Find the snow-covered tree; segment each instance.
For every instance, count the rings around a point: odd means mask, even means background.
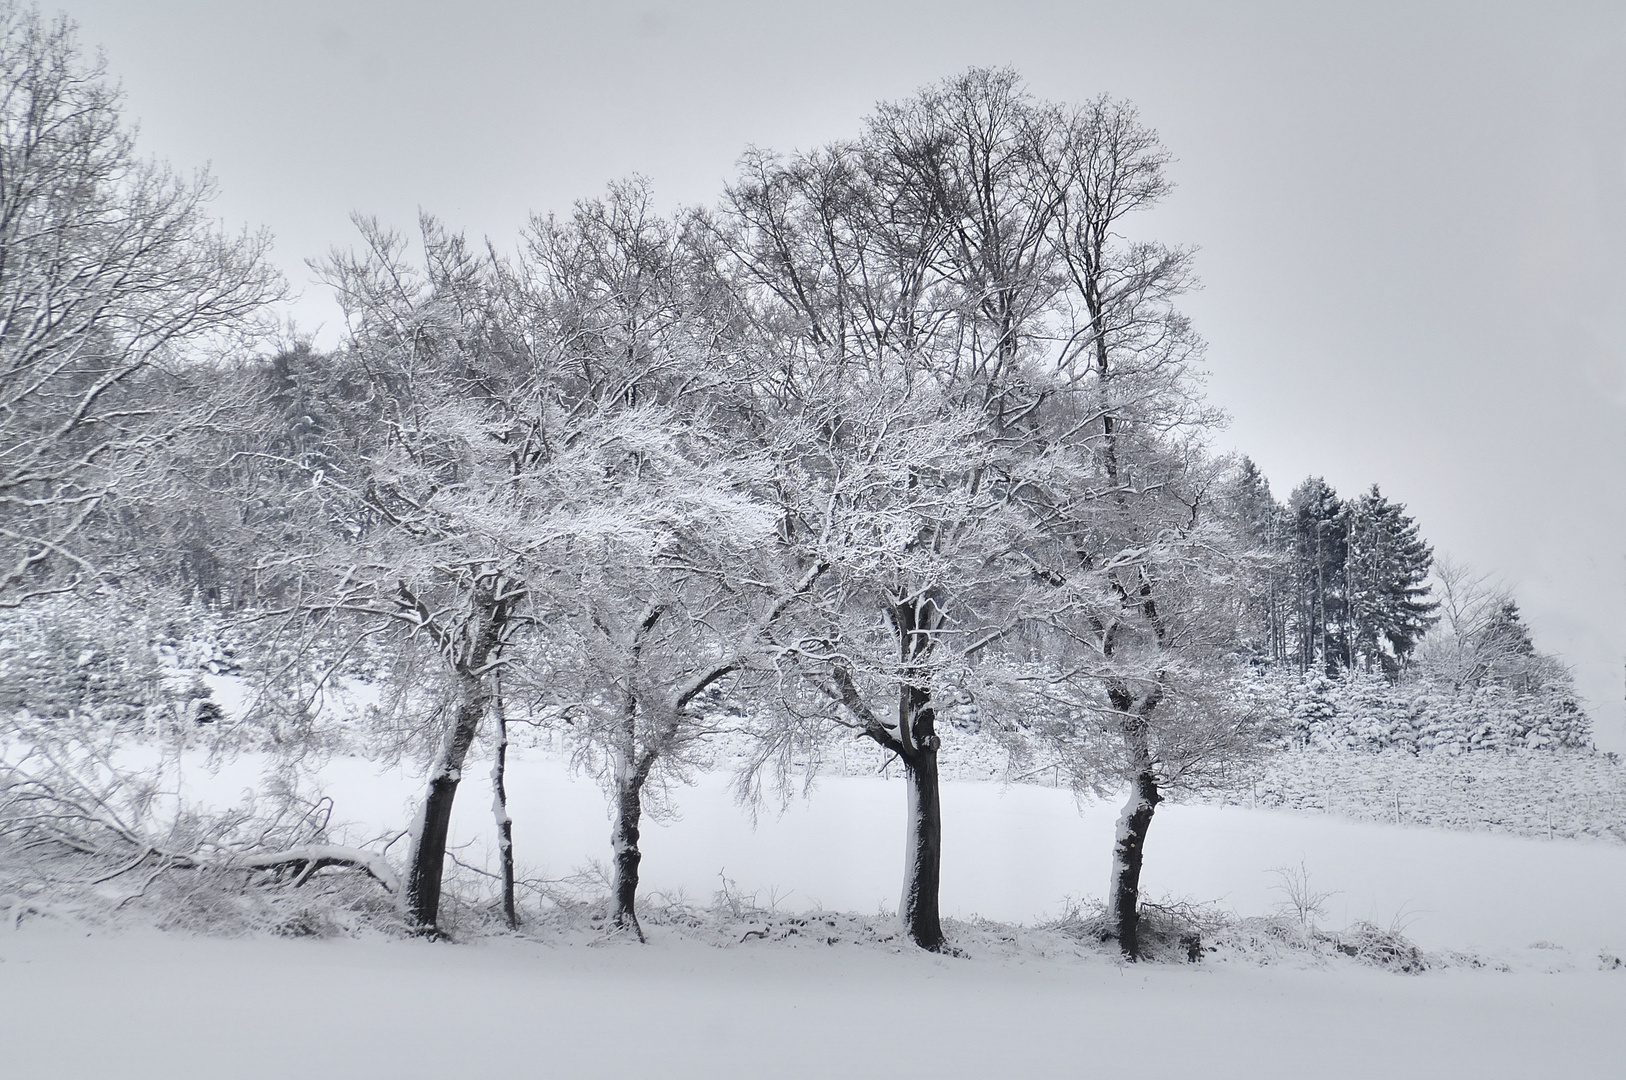
[[[1230,519],[1235,536],[1246,541],[1244,556],[1246,579],[1237,597],[1244,629],[1244,647],[1258,660],[1269,663],[1285,663],[1289,655],[1290,622],[1294,597],[1288,513],[1271,492],[1269,481],[1250,458],[1243,457],[1230,481],[1219,490],[1212,510]]]
[[[1270,716],[1239,695],[1235,685],[1242,635],[1235,595],[1246,582],[1243,543],[1206,504],[1214,476],[1199,458],[1129,497],[1100,531],[1073,531],[1067,543],[1085,542],[1099,561],[1053,554],[1054,606],[1048,631],[1039,636],[1034,661],[1009,705],[1021,719],[1018,735],[1038,762],[1054,766],[1079,789],[1100,794],[1129,787],[1114,839],[1107,899],[1111,925],[1126,956],[1140,955],[1139,880],[1155,809],[1170,792],[1197,791],[1234,782],[1242,769],[1267,748]]]
[[[1388,502],[1376,484],[1348,505],[1348,537],[1345,568],[1345,598],[1348,609],[1348,666],[1363,662],[1369,671],[1374,663],[1393,678],[1430,625],[1438,605],[1428,599],[1432,549],[1420,539],[1416,522],[1404,512],[1404,505]]]
[[[185,393],[174,393],[165,378],[207,361],[254,329],[265,305],[281,295],[282,283],[265,257],[270,241],[263,235],[229,235],[206,215],[214,185],[203,173],[189,179],[137,156],[133,129],[120,117],[120,95],[99,61],[82,56],[71,21],[46,21],[35,11],[8,0],[0,5],[0,409],[0,604],[16,605],[29,597],[100,578],[130,545],[114,506],[165,490],[162,480],[144,484],[141,464],[152,449],[199,419]]]
[[[1016,463],[1029,443],[1023,424],[1037,400],[1030,381],[1038,319],[1049,311],[1062,284],[1053,277],[1056,218],[1036,156],[1058,118],[1030,101],[1010,72],[974,71],[877,111],[859,140],[786,159],[753,153],[728,198],[718,230],[727,268],[769,362],[761,381],[764,415],[802,432],[791,452],[795,480],[781,485],[786,543],[832,567],[820,588],[819,619],[800,626],[795,652],[800,670],[835,718],[899,757],[905,766],[909,839],[900,917],[911,940],[931,950],[944,944],[938,910],[941,842],[937,770],[939,697],[958,702],[964,673],[991,644],[1022,621],[1012,593],[1031,584],[1031,568],[1016,557],[1012,531],[1031,524],[1016,504]]]
[[[1472,693],[1483,687],[1498,686],[1517,694],[1536,694],[1574,697],[1572,678],[1559,659],[1539,651],[1511,593],[1461,563],[1442,557],[1434,562],[1434,581],[1437,587],[1439,620],[1417,649],[1416,668],[1420,679],[1446,684],[1452,691]]]
[[[1192,284],[1188,251],[1122,237],[1127,216],[1157,203],[1168,191],[1167,151],[1130,105],[1103,98],[1073,113],[1052,157],[1051,189],[1061,208],[1057,265],[1069,287],[1058,296],[1057,338],[1067,344],[1052,361],[1068,379],[1056,386],[1036,413],[1049,472],[1042,481],[1040,522],[1049,541],[1039,561],[1058,598],[1046,621],[1071,647],[1046,661],[1064,709],[1049,725],[1049,741],[1082,784],[1125,783],[1130,788],[1115,838],[1107,904],[1124,954],[1139,955],[1139,879],[1150,822],[1165,790],[1208,782],[1260,745],[1250,714],[1231,707],[1226,683],[1240,628],[1235,598],[1243,546],[1209,507],[1219,476],[1203,450],[1203,438],[1219,419],[1202,401],[1198,371],[1203,344],[1174,303]]]
[[[1296,660],[1302,672],[1318,666],[1330,672],[1347,662],[1349,630],[1345,572],[1348,550],[1348,512],[1345,504],[1322,478],[1312,476],[1298,486],[1289,499],[1295,596],[1293,616]]]
[[[879,110],[860,139],[787,160],[757,153],[730,195],[722,234],[792,405],[824,433],[790,537],[871,538],[831,557],[826,630],[806,633],[797,654],[808,680],[864,735],[903,759],[908,787],[910,848],[900,914],[913,941],[939,948],[936,757],[940,704],[985,696],[1015,711],[1025,670],[1065,687],[1079,723],[1096,728],[1087,701],[1100,701],[1121,751],[1090,756],[1087,772],[1109,758],[1120,780],[1157,785],[1158,735],[1166,717],[1169,746],[1197,731],[1196,685],[1178,670],[1208,664],[1213,625],[1234,622],[1234,603],[1202,604],[1182,590],[1200,578],[1223,580],[1200,509],[1212,479],[1197,436],[1213,421],[1192,374],[1202,345],[1171,301],[1191,284],[1187,252],[1120,237],[1124,217],[1165,194],[1167,152],[1127,105],[1104,98],[1076,110],[1034,101],[1011,71],[974,70]],[[1089,663],[1043,654],[1058,642],[1085,643]],[[1055,745],[1101,747],[1063,725]],[[897,720],[878,701],[897,695]]]
[[[1013,588],[1027,576],[1027,566],[1012,562],[1009,532],[1015,521],[999,484],[973,485],[964,479],[990,460],[976,415],[948,408],[931,393],[900,394],[898,382],[850,370],[826,386],[802,424],[803,439],[785,446],[788,464],[781,493],[782,532],[799,563],[827,568],[791,624],[774,634],[785,650],[783,663],[797,672],[808,691],[785,702],[798,722],[770,737],[768,747],[800,751],[806,722],[819,717],[896,755],[904,765],[907,790],[905,874],[898,913],[911,940],[929,950],[944,945],[939,910],[941,819],[937,765],[943,714],[971,694],[988,646],[1020,620],[1021,598]]]
[[[637,182],[614,186],[606,199],[581,203],[570,221],[537,220],[517,258],[475,253],[432,220],[423,222],[421,268],[406,259],[403,238],[363,221],[364,250],[333,257],[326,268],[350,316],[350,335],[322,394],[346,418],[306,462],[310,494],[341,527],[305,557],[282,560],[303,574],[299,607],[370,618],[414,637],[442,659],[436,710],[410,741],[437,744],[425,808],[415,828],[406,906],[419,924],[433,926],[452,800],[475,737],[494,709],[497,672],[528,660],[529,683],[548,686],[539,702],[575,721],[586,743],[608,760],[625,921],[635,930],[638,799],[659,758],[689,737],[681,726],[693,698],[746,661],[707,632],[758,637],[729,622],[729,589],[760,580],[713,553],[750,552],[771,530],[772,519],[741,489],[760,478],[713,414],[730,379],[684,280],[679,234],[652,213],[647,188]],[[657,668],[692,689],[657,692]],[[613,702],[616,722],[590,722]],[[512,828],[500,805],[499,827]]]
[[[749,419],[751,386],[741,358],[729,351],[728,317],[683,219],[657,216],[646,183],[614,184],[604,198],[582,201],[569,218],[533,221],[524,256],[513,269],[514,304],[531,340],[551,342],[559,396],[582,431],[615,443],[602,486],[623,528],[574,538],[532,569],[532,580],[548,594],[548,616],[534,627],[535,648],[524,674],[532,699],[563,719],[566,731],[609,791],[612,818],[613,923],[641,938],[636,905],[641,857],[640,830],[649,784],[682,777],[700,742],[718,723],[717,691],[774,669],[773,629],[819,578],[822,562],[795,563],[781,542],[771,489],[780,480],[771,451]]]
[[[360,219],[362,248],[334,254],[322,268],[347,313],[348,333],[338,352],[290,378],[322,406],[316,415],[296,416],[295,424],[311,427],[296,465],[299,491],[288,493],[304,515],[321,519],[308,539],[262,557],[263,578],[282,589],[296,618],[306,613],[361,620],[365,631],[409,638],[441,663],[424,682],[438,691],[417,699],[433,712],[411,728],[417,750],[433,746],[425,801],[414,825],[404,901],[409,918],[426,929],[436,926],[449,817],[467,755],[494,702],[494,675],[509,658],[529,612],[523,555],[557,536],[557,491],[578,475],[544,455],[550,416],[535,394],[525,352],[492,314],[496,277],[491,261],[427,217],[421,225],[422,265],[407,259],[405,238]]]

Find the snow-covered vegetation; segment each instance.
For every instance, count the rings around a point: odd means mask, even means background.
[[[1586,715],[1568,694],[1548,687],[1523,693],[1498,685],[1455,690],[1424,681],[1408,681],[1397,684],[1381,678],[1352,675],[1340,681],[1316,674],[1299,680],[1289,675],[1250,683],[1249,692],[1259,697],[1276,694],[1289,721],[1287,738],[1291,745],[1325,750],[1376,751],[1392,749],[1411,754],[1452,756],[1473,751],[1508,751],[1528,749],[1590,749],[1592,728]]]
[[[876,108],[850,138],[791,155],[752,149],[714,205],[663,215],[642,178],[531,221],[513,241],[476,244],[428,214],[409,237],[371,218],[316,268],[347,316],[334,348],[273,334],[264,311],[281,290],[261,236],[225,233],[205,215],[211,188],[139,157],[114,84],[62,23],[0,0],[0,908],[12,929],[114,927],[321,938],[519,936],[565,948],[619,939],[773,950],[814,942],[879,955],[920,950],[1009,965],[1137,960],[1374,966],[1407,973],[1504,961],[1407,937],[1404,895],[1331,920],[1325,901],[1361,887],[1341,865],[1320,885],[1326,832],[1224,880],[1249,903],[1211,903],[1181,822],[1282,829],[1278,807],[1369,819],[1393,850],[1416,824],[1622,841],[1620,764],[1597,755],[1563,663],[1538,651],[1511,595],[1434,554],[1413,517],[1375,486],[1351,498],[1310,477],[1280,503],[1253,463],[1212,451],[1221,415],[1202,395],[1203,341],[1177,305],[1195,283],[1192,251],[1142,236],[1142,214],[1171,195],[1173,156],[1127,101],[1043,102],[1010,70],[973,69]],[[809,824],[815,803],[845,821],[839,844]],[[1525,869],[1544,859],[1509,846],[1486,850]],[[710,832],[680,828],[704,807]]]
[[[1613,756],[1593,753],[1518,751],[1461,758],[1417,757],[1402,752],[1356,753],[1291,751],[1274,758],[1246,791],[1228,793],[1223,797],[1238,804],[1330,813],[1353,818],[1451,829],[1486,830],[1541,837],[1590,837],[1626,843],[1626,766]]]

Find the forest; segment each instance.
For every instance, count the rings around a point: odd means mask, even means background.
[[[1538,649],[1513,597],[1491,577],[1436,555],[1405,506],[1373,486],[1348,495],[1311,476],[1280,500],[1252,460],[1214,451],[1225,414],[1204,395],[1204,340],[1179,307],[1198,282],[1193,250],[1146,234],[1145,213],[1172,193],[1173,154],[1125,99],[1045,102],[1010,68],[972,68],[876,108],[844,140],[798,152],[748,148],[713,205],[662,210],[654,181],[636,175],[529,222],[518,236],[474,239],[429,213],[405,225],[362,216],[314,268],[346,313],[341,342],[326,348],[271,315],[286,290],[263,233],[230,231],[211,216],[212,181],[142,157],[113,78],[60,21],[5,3],[0,36],[0,893],[14,922],[58,906],[153,912],[183,902],[207,913],[340,880],[327,897],[393,934],[455,937],[443,913],[457,888],[510,931],[537,919],[553,900],[526,887],[514,835],[549,827],[510,815],[507,759],[546,742],[603,789],[607,807],[604,874],[590,903],[606,937],[645,940],[641,870],[648,822],[726,747],[741,814],[773,813],[849,753],[902,777],[904,798],[875,831],[907,835],[896,916],[904,939],[927,952],[955,951],[942,912],[943,759],[957,741],[992,748],[1007,776],[1042,774],[1082,795],[1122,798],[1097,931],[1130,961],[1145,955],[1141,874],[1160,804],[1248,791],[1282,755],[1591,754],[1591,728],[1562,661]],[[334,837],[342,811],[319,785],[321,764],[341,755],[410,766],[421,783],[415,816],[365,844]],[[188,803],[163,761],[266,762],[253,796],[229,808]],[[451,813],[460,795],[492,806],[498,865],[474,884],[449,878]]]

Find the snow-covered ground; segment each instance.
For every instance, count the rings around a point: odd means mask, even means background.
[[[1148,896],[1215,902],[1242,915],[1266,914],[1285,899],[1277,869],[1302,867],[1315,891],[1332,892],[1321,925],[1335,929],[1356,920],[1399,925],[1424,949],[1471,951],[1482,959],[1408,976],[1290,952],[1267,959],[1220,955],[1198,965],[1118,963],[1107,953],[994,948],[962,923],[963,958],[931,956],[883,943],[812,946],[696,935],[654,922],[650,944],[485,938],[454,945],[392,940],[213,939],[96,927],[36,916],[0,933],[0,1075],[24,1077],[453,1077],[518,1072],[559,1076],[1019,1076],[1120,1074],[1229,1077],[1616,1077],[1626,1056],[1626,972],[1607,959],[1626,955],[1626,845],[1459,832],[1234,806],[1165,805],[1153,825],[1144,882]],[[733,803],[722,774],[671,792],[677,815],[644,830],[646,896],[665,891],[704,906],[722,884],[781,910],[875,911],[894,906],[903,842],[903,786],[895,777],[831,776],[784,810],[764,810],[756,824]],[[1101,895],[1115,807],[1041,787],[958,780],[944,784],[944,913],[1030,923],[1059,915],[1070,899]],[[608,853],[603,795],[555,754],[529,750],[512,763],[509,784],[522,872],[559,879]],[[351,842],[400,828],[419,789],[411,775],[356,759],[337,759],[323,773]],[[468,771],[454,822],[463,861],[480,864],[492,829],[484,775]],[[256,781],[251,761],[214,774],[189,764],[187,786],[222,802]]]
[[[1277,870],[1302,867],[1315,891],[1331,891],[1325,924],[1336,928],[1356,920],[1399,925],[1423,948],[1497,950],[1548,940],[1582,954],[1606,947],[1626,956],[1626,846],[1591,840],[1544,840],[1486,833],[1464,833],[1243,807],[1167,804],[1159,809],[1148,843],[1143,887],[1148,897],[1210,901],[1243,915],[1267,914],[1285,900]],[[756,823],[733,801],[724,776],[706,774],[693,786],[671,790],[677,816],[647,824],[642,843],[644,889],[707,903],[727,877],[736,889],[787,912],[815,908],[871,913],[896,906],[904,843],[904,785],[894,777],[825,777],[807,798],[760,811]],[[1066,790],[991,782],[948,781],[943,793],[943,911],[948,916],[1030,923],[1060,916],[1069,900],[1103,896],[1117,806],[1112,801],[1079,803]],[[511,763],[509,790],[521,876],[560,880],[594,860],[608,860],[608,821],[601,791],[553,755],[532,752]],[[326,779],[340,818],[367,822],[350,840],[404,822],[418,789],[408,776],[352,760],[330,765]],[[459,798],[452,842],[466,844],[459,858],[480,866],[488,860],[492,831],[485,777],[470,769]]]
[[[1587,970],[1548,974],[1448,970],[1407,977],[1371,969],[986,961],[861,949],[714,948],[656,930],[650,946],[564,947],[507,939],[461,946],[394,941],[172,938],[154,933],[83,937],[43,926],[0,935],[0,1035],[6,1076],[34,1078],[433,1078],[491,1076],[610,1077],[1032,1077],[1055,1076],[1402,1078],[1616,1078],[1626,1054],[1626,972]]]
[[[1146,897],[1212,903],[1243,916],[1269,914],[1286,900],[1280,870],[1301,870],[1313,891],[1330,893],[1322,925],[1336,929],[1357,920],[1398,927],[1425,949],[1494,951],[1552,941],[1579,955],[1605,949],[1626,957],[1626,845],[1595,839],[1544,839],[1484,832],[1462,832],[1265,808],[1165,803],[1152,823],[1142,884]],[[671,814],[646,819],[641,846],[643,895],[665,894],[704,905],[723,887],[785,912],[821,909],[871,914],[896,907],[904,843],[904,784],[894,775],[820,777],[808,796],[760,808],[755,818],[735,802],[725,774],[702,774],[694,785],[670,789]],[[1067,791],[1033,785],[961,780],[943,782],[943,912],[950,917],[1033,923],[1061,916],[1069,903],[1104,895],[1117,802],[1076,799]],[[593,780],[572,771],[563,755],[535,748],[511,756],[508,787],[520,877],[560,882],[609,857],[609,829],[604,796]],[[338,841],[357,844],[404,829],[423,790],[410,769],[339,757],[322,769],[321,786],[333,799]],[[473,866],[494,867],[490,788],[482,766],[470,766],[460,787],[451,841],[458,859]],[[258,762],[251,755],[213,773],[196,760],[185,765],[185,786],[205,802],[228,804],[258,783]]]

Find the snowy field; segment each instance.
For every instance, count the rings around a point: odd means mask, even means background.
[[[1555,975],[1452,970],[1405,976],[1374,970],[1212,965],[1016,964],[857,949],[714,948],[657,934],[648,947],[565,948],[507,939],[456,947],[416,942],[171,939],[154,933],[87,937],[27,928],[0,938],[0,1035],[5,1047],[4,1076],[21,1078],[390,1078],[506,1076],[589,1077],[1146,1077],[1469,1078],[1618,1077],[1626,1052],[1626,971],[1574,970]]]
[[[1549,940],[1573,951],[1626,950],[1626,845],[1599,839],[1542,839],[1485,832],[1462,832],[1260,808],[1165,803],[1153,821],[1142,885],[1146,898],[1209,903],[1243,916],[1269,914],[1285,900],[1279,869],[1302,869],[1314,891],[1330,893],[1322,925],[1336,929],[1357,920],[1401,928],[1424,949],[1495,950]],[[641,893],[706,905],[723,886],[781,912],[828,910],[873,914],[895,908],[904,841],[903,784],[896,776],[825,776],[807,796],[760,808],[755,820],[733,800],[726,774],[705,774],[692,786],[669,789],[672,813],[645,817]],[[1115,800],[1078,802],[1068,791],[1034,785],[964,780],[943,782],[943,914],[1029,924],[1059,917],[1072,902],[1103,895],[1117,807]],[[604,796],[592,779],[573,773],[561,755],[534,748],[511,756],[508,787],[520,878],[559,882],[609,858],[609,827]],[[408,770],[340,757],[323,769],[320,786],[333,798],[337,841],[356,845],[398,833],[410,819],[422,785]],[[495,867],[489,785],[481,765],[466,772],[455,807],[451,845],[459,861],[477,867]],[[182,767],[185,787],[203,801],[226,806],[260,781],[251,755],[215,773],[192,761]]]
[[[1425,950],[1472,952],[1483,966],[1457,959],[1412,976],[1298,954],[1128,966],[1102,954],[993,949],[967,922],[948,928],[968,955],[940,958],[885,944],[802,945],[756,940],[724,947],[657,922],[648,945],[502,937],[443,944],[390,940],[212,939],[33,918],[0,933],[0,1040],[4,1077],[453,1077],[516,1072],[557,1076],[1019,1076],[1120,1074],[1231,1077],[1617,1077],[1626,1054],[1626,972],[1607,960],[1626,953],[1626,846],[1602,842],[1463,833],[1238,807],[1164,806],[1152,828],[1145,881],[1147,897],[1209,901],[1242,915],[1269,914],[1284,898],[1276,869],[1302,866],[1315,890],[1331,892],[1322,926],[1333,930],[1356,920],[1399,926]],[[870,914],[893,907],[902,846],[902,782],[876,777],[832,777],[753,828],[716,775],[672,793],[677,815],[645,830],[645,890],[708,905],[722,883],[784,913],[822,909]],[[1032,924],[1061,914],[1069,900],[1101,895],[1114,809],[1047,788],[960,781],[944,784],[944,914]],[[525,875],[558,880],[605,856],[608,829],[600,791],[548,753],[529,752],[509,772],[519,859]],[[356,760],[337,760],[324,775],[353,841],[400,827],[417,789],[412,777]],[[491,830],[484,778],[471,770],[459,799],[460,859],[479,865]],[[247,764],[215,776],[194,767],[187,785],[221,800],[255,781]]]

